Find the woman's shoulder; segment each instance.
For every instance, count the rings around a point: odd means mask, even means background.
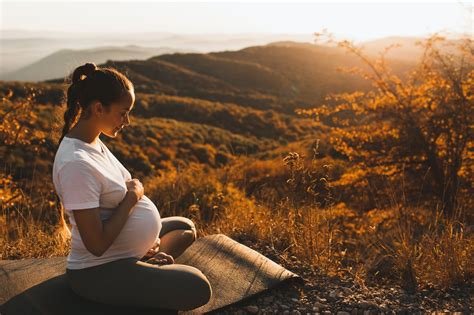
[[[53,165],[53,176],[56,177],[60,174],[68,173],[68,177],[71,174],[78,174],[80,175],[85,174],[89,175],[92,174],[99,179],[103,178],[104,168],[100,161],[99,161],[80,145],[76,145],[73,141],[67,141],[61,144],[57,151]]]
[[[56,152],[54,162],[56,164],[63,164],[67,163],[71,161],[79,161],[92,162],[89,153],[80,146],[79,146],[73,141],[66,141],[66,136],[61,142]]]
[[[69,154],[61,156],[56,156],[53,166],[53,173],[56,174],[63,171],[68,170],[81,170],[95,172],[100,173],[99,168],[96,162],[86,153],[79,151],[68,152]]]

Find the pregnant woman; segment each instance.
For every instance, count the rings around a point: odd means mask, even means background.
[[[125,127],[130,124],[129,113],[135,104],[134,86],[126,76],[113,68],[98,67],[93,63],[87,63],[75,69],[72,75],[72,82],[67,91],[67,109],[64,114],[65,123],[53,165],[53,184],[72,226],[71,250],[67,258],[66,275],[72,290],[82,297],[102,303],[120,306],[135,306],[174,310],[191,310],[207,303],[213,294],[207,276],[194,267],[173,262],[197,238],[195,224],[188,218],[177,216],[162,218],[156,206],[144,193],[144,188],[139,180],[131,177],[130,173],[99,138],[101,133],[113,138]]]

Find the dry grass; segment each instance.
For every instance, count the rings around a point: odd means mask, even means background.
[[[446,221],[429,209],[397,206],[360,213],[347,207],[343,202],[333,203],[323,208],[310,203],[295,203],[292,189],[281,187],[278,194],[248,195],[249,186],[264,192],[276,184],[285,185],[281,179],[290,174],[282,161],[252,162],[236,163],[233,167],[217,170],[196,165],[180,172],[173,170],[158,177],[144,179],[145,194],[155,202],[162,216],[181,215],[194,219],[200,236],[218,233],[223,233],[235,239],[243,239],[262,243],[273,248],[282,257],[295,256],[323,274],[352,277],[363,285],[371,282],[392,281],[399,283],[408,291],[417,290],[420,286],[433,285],[442,288],[468,283],[474,275],[474,259],[470,253],[474,252],[474,237],[471,232],[466,230],[459,217],[451,221]],[[56,224],[48,224],[31,214],[32,207],[18,204],[11,208],[2,203],[1,222],[0,259],[16,259],[34,257],[67,256],[69,247],[68,230],[61,227],[61,220],[59,216]],[[299,175],[292,173],[294,179]],[[290,194],[282,199],[283,194]]]
[[[43,222],[35,220],[32,216],[25,213],[21,214],[26,217],[21,220],[16,220],[12,216],[7,224],[6,214],[2,211],[0,218],[1,235],[0,242],[0,259],[13,259],[36,258],[41,258],[59,256],[67,256],[70,244],[70,239],[64,237],[62,233],[63,229],[56,226],[47,225]]]

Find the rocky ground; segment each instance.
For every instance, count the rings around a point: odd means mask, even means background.
[[[290,314],[294,315],[301,314],[335,314],[341,315],[358,314],[366,315],[377,314],[418,314],[435,313],[474,314],[474,286],[453,289],[446,291],[431,289],[423,289],[415,294],[406,294],[399,286],[380,286],[362,287],[351,279],[341,279],[337,277],[329,277],[319,274],[293,256],[286,260],[268,246],[256,244],[240,240],[238,241],[258,251],[279,264],[301,276],[305,280],[301,283],[297,281],[287,283],[216,312],[212,314]]]

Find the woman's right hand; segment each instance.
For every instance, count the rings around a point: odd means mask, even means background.
[[[146,260],[145,262],[152,264],[160,265],[175,264],[174,259],[171,255],[167,254],[164,252],[159,252],[152,257]]]
[[[133,194],[136,198],[137,202],[144,194],[144,189],[142,183],[136,178],[132,178],[134,179],[128,180],[127,179],[126,184],[128,192],[129,193]]]

